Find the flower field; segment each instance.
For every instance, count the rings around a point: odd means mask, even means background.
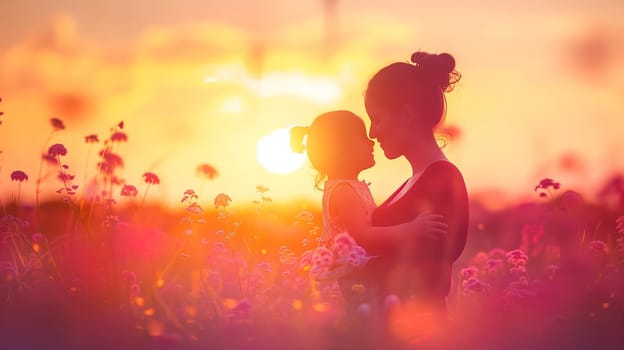
[[[180,194],[180,202],[168,205],[149,202],[150,189],[161,184],[157,173],[145,172],[142,183],[129,184],[119,175],[124,163],[117,145],[128,141],[123,121],[113,127],[104,139],[95,134],[85,136],[85,149],[96,149],[91,176],[78,180],[64,159],[68,152],[79,152],[54,141],[65,126],[61,120],[52,118],[50,138],[42,154],[38,174],[30,174],[0,162],[2,181],[13,181],[14,195],[3,201],[0,216],[0,349],[344,349],[387,348],[366,340],[362,333],[370,327],[371,307],[363,302],[352,312],[345,312],[340,292],[332,280],[320,282],[310,276],[330,263],[317,248],[322,226],[318,203],[293,203],[271,196],[270,189],[260,185],[254,189],[258,199],[248,203],[234,203],[227,194],[215,192],[203,199],[193,188]],[[452,349],[619,349],[624,343],[624,176],[616,175],[598,191],[592,202],[548,177],[526,192],[533,192],[535,200],[492,211],[475,198],[471,203],[471,222],[467,246],[456,267],[454,284],[448,298],[449,322],[442,328],[432,325],[413,303],[387,298],[385,328],[394,341],[386,347]],[[56,184],[58,197],[29,203],[21,200],[21,185],[25,182],[45,183]],[[218,171],[208,164],[200,164],[196,173],[210,181]],[[352,285],[351,293],[361,293],[368,286]]]

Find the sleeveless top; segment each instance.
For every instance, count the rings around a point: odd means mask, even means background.
[[[336,235],[345,231],[330,214],[329,207],[329,202],[333,191],[339,184],[346,184],[352,187],[359,197],[364,208],[369,224],[371,223],[372,215],[376,207],[375,203],[367,183],[359,180],[341,180],[328,180],[325,182],[322,200],[323,231],[321,237],[321,243],[326,243],[330,245],[333,239]]]
[[[349,274],[355,269],[364,266],[371,257],[367,253],[365,249],[359,245],[346,229],[340,226],[335,217],[330,216],[329,205],[330,198],[334,189],[339,185],[346,184],[352,187],[358,195],[365,212],[367,219],[369,225],[371,223],[372,213],[376,206],[368,186],[365,182],[356,180],[329,180],[325,182],[322,203],[323,228],[319,244],[312,256],[312,267],[310,271],[312,277],[318,280],[336,280]]]

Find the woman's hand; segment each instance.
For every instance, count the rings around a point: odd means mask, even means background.
[[[428,212],[423,212],[417,216],[414,220],[408,223],[410,231],[419,237],[437,240],[444,238],[448,232],[448,226],[444,220],[444,216],[437,214],[432,214]]]

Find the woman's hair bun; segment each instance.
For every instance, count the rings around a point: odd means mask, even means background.
[[[411,60],[417,67],[420,71],[431,79],[431,82],[445,91],[450,91],[455,83],[459,80],[461,76],[455,69],[455,61],[454,57],[447,53],[433,54],[421,51],[416,51],[411,56]]]

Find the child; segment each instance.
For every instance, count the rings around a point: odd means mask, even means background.
[[[371,216],[376,206],[367,183],[358,179],[359,172],[372,167],[375,163],[373,152],[374,142],[368,138],[363,120],[352,112],[343,110],[336,110],[319,115],[309,127],[295,127],[291,129],[291,147],[293,151],[301,153],[305,150],[312,165],[318,172],[315,183],[317,189],[324,181],[322,204],[323,230],[319,249],[314,253],[311,274],[316,280],[332,280],[341,278],[347,275],[354,269],[362,266],[371,258],[357,242],[366,240],[377,245],[392,245],[409,235],[440,239],[446,232],[447,225],[442,221],[442,216],[427,213],[422,214],[412,221],[395,226],[375,227],[371,226]]]

